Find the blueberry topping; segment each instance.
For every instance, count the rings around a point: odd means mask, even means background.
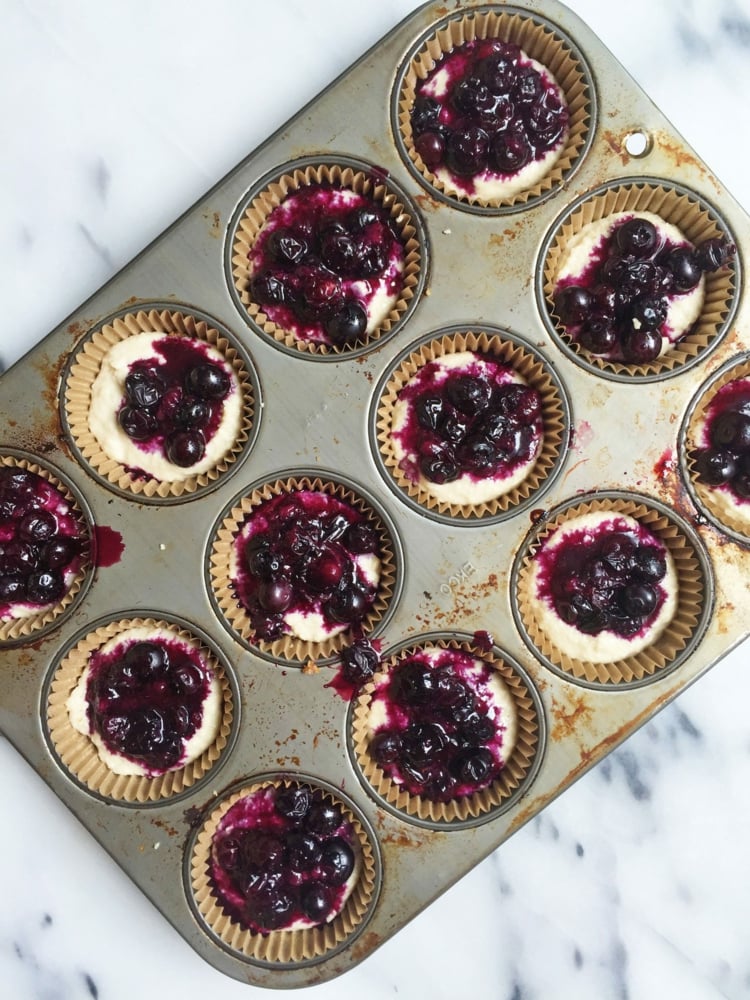
[[[324,324],[325,331],[331,342],[337,346],[351,345],[363,336],[366,330],[368,320],[367,311],[361,303],[355,300],[346,300],[337,311],[326,320]]]
[[[195,366],[188,371],[185,380],[185,385],[189,392],[200,399],[214,401],[222,399],[228,394],[230,386],[230,379],[225,370],[216,364],[204,363]]]
[[[264,932],[286,928],[301,919],[317,924],[331,920],[341,909],[348,892],[344,887],[355,871],[356,858],[350,825],[340,808],[319,792],[301,784],[284,788],[266,789],[239,801],[227,812],[214,838],[211,864],[214,890],[225,908],[242,924],[252,930]]]
[[[378,653],[367,639],[359,639],[344,650],[341,655],[344,676],[349,682],[358,686],[365,684],[371,679],[380,664],[380,657]]]

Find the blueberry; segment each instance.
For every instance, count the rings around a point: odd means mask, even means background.
[[[689,247],[678,247],[670,251],[665,262],[667,267],[673,276],[675,287],[678,292],[687,292],[698,286],[702,273],[695,252]]]
[[[660,328],[667,318],[668,307],[665,299],[661,297],[645,296],[635,301],[633,305],[632,312],[633,319],[638,323],[641,328],[648,330],[656,330]]]
[[[492,94],[499,95],[509,94],[517,78],[517,66],[518,56],[516,52],[512,51],[511,46],[507,46],[505,50],[486,57],[480,62],[478,70],[481,77]]]
[[[476,376],[463,374],[447,378],[445,386],[445,396],[455,408],[469,416],[475,416],[485,409],[489,403],[491,394],[491,387],[486,380]]]
[[[192,397],[185,397],[178,404],[174,412],[174,423],[183,428],[194,428],[203,429],[208,425],[211,415],[211,409],[209,403],[204,400]]]
[[[452,133],[447,143],[446,156],[447,165],[452,172],[460,176],[472,176],[482,172],[487,167],[489,152],[489,137],[486,131],[477,126],[470,125]]]
[[[350,299],[344,301],[340,308],[325,321],[324,328],[329,339],[336,346],[351,345],[361,338],[366,332],[368,317],[365,307],[357,300]]]
[[[460,468],[453,458],[447,452],[442,454],[435,454],[421,457],[419,463],[420,469],[425,478],[434,483],[441,484],[452,481],[458,478],[460,474]]]
[[[429,130],[429,128],[438,122],[441,106],[439,102],[432,97],[418,96],[415,100],[410,116],[413,133],[417,135]]]
[[[287,861],[296,872],[310,871],[317,866],[321,859],[322,853],[321,844],[318,838],[301,830],[294,830],[286,835],[285,840]]]
[[[401,753],[401,741],[398,734],[386,731],[376,734],[371,740],[369,746],[369,752],[377,763],[382,765],[396,762],[399,758]]]
[[[231,385],[230,378],[226,371],[217,364],[207,363],[202,363],[190,369],[185,378],[185,386],[189,392],[201,399],[214,401],[225,398],[228,393]]]
[[[356,270],[357,262],[357,249],[351,235],[345,231],[328,231],[322,236],[320,244],[320,253],[321,259],[326,266],[340,275],[352,274]]]
[[[706,272],[713,272],[724,266],[736,251],[736,247],[724,238],[709,238],[696,247],[696,261],[699,268]]]
[[[126,395],[131,405],[139,409],[154,408],[160,401],[165,390],[164,382],[158,373],[152,369],[141,367],[136,367],[128,373],[124,382]]]
[[[313,799],[310,789],[304,786],[292,786],[277,789],[275,797],[275,808],[280,815],[294,822],[302,822],[307,815],[311,806]]]
[[[456,755],[452,763],[452,770],[456,778],[462,783],[469,784],[475,786],[485,783],[491,775],[495,767],[495,761],[491,752],[487,749],[482,747],[469,749]]]
[[[292,897],[279,889],[274,888],[255,893],[248,899],[247,912],[250,920],[262,930],[272,931],[283,927],[289,921],[294,905]]]
[[[308,882],[300,892],[300,905],[305,915],[311,920],[317,923],[324,922],[332,909],[331,893],[321,882]]]
[[[196,428],[188,430],[173,431],[165,440],[165,450],[166,456],[171,463],[182,468],[187,468],[196,464],[202,459],[205,453],[205,442],[202,432]]]
[[[712,444],[720,447],[727,446],[744,451],[750,449],[750,416],[737,410],[729,410],[718,415],[710,427],[710,439]]]
[[[437,428],[444,409],[444,403],[442,397],[437,395],[422,395],[415,401],[415,413],[419,426],[427,430],[435,431]]]
[[[378,541],[375,529],[367,521],[358,521],[347,528],[344,538],[346,545],[351,552],[355,554],[363,554],[376,552],[378,548]]]
[[[582,347],[593,355],[605,357],[611,355],[618,346],[619,338],[613,319],[606,315],[592,315],[580,332],[578,339]]]
[[[487,87],[478,76],[468,76],[459,80],[454,86],[451,93],[451,100],[455,108],[463,115],[472,116],[482,112],[491,111],[495,103],[495,99]]]
[[[446,144],[445,137],[440,133],[436,131],[427,131],[417,136],[413,146],[425,165],[429,168],[433,168],[438,166],[444,161],[446,149]]]
[[[355,863],[355,855],[350,845],[341,837],[333,837],[324,845],[320,865],[321,872],[328,885],[336,886],[343,885],[353,872]]]
[[[290,582],[284,579],[270,580],[259,589],[258,596],[261,606],[267,611],[278,614],[287,610],[293,602],[294,596],[294,591]]]
[[[533,67],[526,65],[518,67],[517,78],[513,90],[513,94],[516,101],[521,105],[529,105],[539,100],[543,95],[543,87],[540,75]]]
[[[501,174],[512,174],[517,172],[532,159],[533,151],[528,139],[524,133],[516,129],[508,129],[507,131],[498,133],[493,137],[490,152],[490,161],[495,170]]]
[[[660,356],[662,345],[662,337],[657,331],[646,329],[632,329],[622,339],[622,351],[624,359],[628,362],[638,364],[643,364],[653,361]]]
[[[380,658],[378,653],[367,639],[360,639],[344,650],[341,655],[344,677],[351,683],[358,685],[366,684],[375,673],[380,663]]]
[[[284,303],[288,296],[288,286],[281,277],[270,272],[260,272],[252,277],[250,288],[251,295],[254,301],[261,305],[279,305]]]
[[[0,602],[7,602],[22,601],[26,593],[26,582],[24,576],[17,574],[6,574],[4,573],[0,575]]]
[[[586,320],[591,312],[594,303],[591,291],[586,287],[575,285],[568,285],[558,291],[555,297],[555,309],[564,323],[569,325],[582,323]]]
[[[29,511],[20,521],[18,527],[18,535],[23,539],[31,543],[42,543],[50,540],[55,534],[57,530],[57,521],[55,515],[50,511],[41,509]]]
[[[283,266],[293,266],[302,263],[309,253],[309,245],[303,234],[281,226],[271,232],[265,242],[264,250],[271,259]]]
[[[644,583],[634,583],[626,586],[622,591],[620,597],[620,604],[624,612],[630,617],[646,617],[654,611],[658,602],[658,596],[654,588]]]
[[[158,431],[158,424],[154,415],[148,411],[126,404],[120,408],[117,416],[119,424],[126,435],[135,441],[145,441],[151,438]]]
[[[699,478],[708,485],[717,486],[729,481],[735,476],[737,469],[737,461],[734,453],[724,448],[711,448],[699,452],[696,458],[696,470]]]
[[[166,647],[154,642],[144,641],[135,643],[126,650],[122,659],[122,665],[129,668],[133,673],[144,681],[151,680],[164,675],[169,668],[169,655]]]
[[[410,762],[418,765],[429,761],[446,746],[448,740],[445,730],[436,723],[413,723],[402,733],[401,740],[403,757]]]
[[[616,245],[624,255],[636,258],[652,258],[658,250],[660,242],[657,228],[648,220],[637,216],[620,224],[615,231],[614,238]]]
[[[311,832],[321,837],[331,836],[342,824],[343,818],[340,808],[327,800],[318,800],[311,806],[305,827]]]

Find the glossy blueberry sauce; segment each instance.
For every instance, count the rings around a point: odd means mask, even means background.
[[[693,453],[698,478],[707,485],[728,491],[736,502],[744,506],[750,504],[750,379],[742,378],[730,381],[718,390],[706,409],[706,421],[699,446]]]
[[[228,367],[210,356],[206,347],[201,341],[185,337],[165,336],[153,343],[154,357],[140,359],[131,365],[125,383],[125,394],[118,409],[118,421],[122,429],[141,451],[162,454],[174,464],[186,468],[199,462],[203,457],[206,445],[215,435],[221,423],[224,409],[224,399],[235,390]]]
[[[298,490],[276,496],[262,503],[250,513],[235,541],[235,567],[231,575],[236,598],[247,611],[257,638],[273,639],[292,631],[284,617],[297,613],[304,616],[319,615],[324,633],[329,634],[347,628],[357,633],[375,600],[378,581],[369,579],[361,564],[369,557],[380,558],[380,540],[369,520],[351,505],[323,492]]]
[[[404,249],[387,213],[378,202],[352,190],[320,185],[309,185],[291,194],[271,212],[248,255],[253,273],[250,290],[253,299],[277,326],[290,331],[300,340],[322,342],[338,347],[351,347],[365,338],[376,296],[398,299],[403,283]]]
[[[476,190],[475,179],[510,179],[532,161],[539,160],[561,145],[567,134],[569,114],[551,77],[540,73],[517,45],[492,39],[475,39],[446,54],[417,86],[411,121],[415,147],[426,166],[432,170],[441,167],[447,169],[456,188],[472,195]]]
[[[448,801],[474,793],[490,785],[505,765],[503,749],[506,722],[490,691],[489,683],[495,673],[489,665],[460,650],[440,650],[436,654],[419,651],[398,662],[388,673],[384,682],[378,684],[372,698],[372,709],[384,710],[385,720],[375,726],[368,750],[382,771],[411,794],[437,801]]]
[[[356,838],[352,826],[338,806],[316,789],[294,784],[289,786],[267,786],[241,798],[223,815],[213,839],[210,864],[210,878],[213,892],[226,912],[246,929],[260,933],[289,929],[299,921],[303,927],[327,923],[340,912],[348,895],[347,883],[357,868]]]
[[[30,471],[14,465],[0,465],[0,620],[16,617],[19,610],[25,606],[41,608],[56,603],[62,599],[82,564],[84,541],[79,523],[64,496],[46,479]]]
[[[594,635],[607,630],[626,639],[643,635],[659,614],[667,595],[661,583],[666,574],[665,546],[642,525],[634,529],[630,522],[614,516],[598,525],[568,530],[560,543],[542,548],[535,558],[538,567],[537,594],[554,608],[561,620],[585,634]]]
[[[434,361],[423,366],[398,394],[399,401],[407,404],[405,421],[392,434],[406,453],[399,464],[409,479],[416,482],[423,476],[430,482],[442,484],[464,476],[473,481],[504,480],[532,459],[539,447],[543,431],[542,402],[538,390],[514,381],[513,370],[488,357],[475,354],[473,362],[454,368],[446,368]]]
[[[107,653],[97,651],[92,654],[86,692],[90,730],[96,732],[110,753],[136,761],[152,777],[180,767],[185,763],[187,744],[201,726],[204,713],[203,707],[210,690],[210,673],[197,650],[180,641],[160,637],[149,641],[125,640]]]

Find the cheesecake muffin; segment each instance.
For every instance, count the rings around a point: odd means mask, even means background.
[[[326,165],[286,174],[255,197],[240,218],[233,239],[233,282],[242,304],[264,332],[289,347],[315,354],[338,354],[360,348],[388,332],[405,315],[419,276],[420,254],[409,212],[381,178]]]
[[[409,60],[397,92],[400,133],[408,158],[421,177],[450,200],[482,207],[506,207],[533,201],[559,185],[581,155],[587,136],[592,96],[583,66],[569,42],[553,27],[519,13],[495,8],[446,17]]]
[[[570,238],[560,258],[555,289],[555,310],[565,325],[566,333],[588,353],[624,363],[642,364],[654,361],[691,331],[702,312],[705,296],[705,274],[723,268],[736,250],[726,239],[711,238],[694,247],[678,227],[649,212],[619,212],[590,223]]]
[[[524,637],[537,655],[552,668],[579,680],[598,685],[644,682],[666,666],[678,664],[702,630],[711,613],[709,567],[698,538],[671,513],[635,498],[603,496],[564,507],[535,525],[517,555],[513,573],[517,619]]]
[[[270,961],[300,961],[320,955],[353,933],[366,914],[374,892],[374,858],[371,844],[359,819],[343,801],[321,787],[296,780],[262,780],[233,793],[214,809],[197,836],[192,857],[192,887],[201,916],[224,942],[249,956]]]
[[[396,461],[404,474],[424,492],[444,503],[476,506],[495,499],[517,486],[530,473],[541,447],[543,431],[541,394],[513,370],[490,357],[470,351],[444,355],[423,366],[400,391],[393,410],[391,433]]]
[[[379,455],[387,473],[408,497],[423,507],[461,522],[469,519],[498,516],[517,508],[547,486],[560,466],[564,453],[567,410],[562,387],[547,365],[529,345],[517,341],[509,334],[487,330],[452,332],[428,338],[396,360],[392,373],[385,376],[375,416]]]
[[[116,801],[145,802],[163,799],[189,788],[215,765],[227,744],[232,724],[234,699],[227,673],[216,653],[188,629],[173,622],[151,618],[113,620],[93,629],[66,652],[54,669],[50,684],[47,708],[47,725],[52,746],[65,767],[92,791]]]
[[[750,366],[743,361],[721,375],[698,405],[689,423],[688,432],[688,464],[691,478],[701,503],[720,523],[743,535],[750,535]]]
[[[255,392],[250,371],[242,356],[225,335],[204,320],[188,313],[153,310],[119,316],[85,338],[75,353],[65,386],[65,415],[76,446],[96,472],[127,493],[155,499],[191,494],[207,487],[236,462],[248,442],[254,423]]]
[[[34,463],[7,454],[0,456],[0,641],[18,638],[47,626],[72,603],[81,588],[90,565],[90,535],[83,513],[69,489],[50,472]]]
[[[353,714],[353,743],[358,764],[368,782],[388,802],[421,819],[450,823],[496,809],[523,781],[537,748],[538,724],[528,686],[518,672],[491,650],[479,650],[473,643],[448,640],[418,642],[395,656],[386,656],[370,681],[359,690]]]
[[[636,181],[610,183],[579,201],[559,222],[547,241],[541,268],[540,307],[555,339],[586,367],[617,378],[636,380],[671,374],[694,362],[717,345],[737,304],[736,247],[726,226],[699,196],[672,188],[666,183]]]
[[[301,660],[328,656],[371,629],[382,614],[392,589],[394,573],[393,552],[389,537],[378,515],[359,497],[340,484],[294,478],[266,485],[238,502],[224,519],[213,543],[211,561],[212,586],[222,612],[231,628],[255,647],[277,656]]]
[[[198,646],[163,626],[126,628],[93,652],[67,702],[71,725],[93,743],[102,762],[114,773],[153,778],[193,763],[214,743],[222,720],[223,700],[219,680]]]

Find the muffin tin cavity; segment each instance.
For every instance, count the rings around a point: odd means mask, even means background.
[[[317,360],[337,360],[358,355],[386,341],[400,329],[416,307],[426,279],[428,261],[426,235],[418,212],[408,197],[383,170],[361,161],[343,157],[333,160],[306,158],[287,164],[255,185],[241,202],[229,227],[224,263],[231,295],[241,314],[263,336],[282,351]]]
[[[360,635],[377,636],[386,625],[396,605],[402,585],[403,559],[397,533],[387,513],[362,488],[338,475],[327,475],[319,470],[291,471],[253,484],[230,502],[212,530],[206,557],[206,570],[211,601],[226,628],[262,658],[300,665],[328,662]],[[362,606],[352,604],[353,593]]]
[[[512,608],[518,629],[532,653],[555,673],[589,688],[614,689],[633,688],[656,681],[677,668],[696,649],[713,614],[714,593],[712,568],[702,542],[694,530],[672,511],[652,498],[613,491],[603,491],[587,498],[577,497],[558,506],[532,528],[520,548],[514,561],[511,579]],[[549,539],[572,522],[582,517],[602,513],[612,517],[613,528],[607,529],[613,534],[632,533],[618,522],[619,517],[633,519],[636,531],[643,529],[670,555],[674,573],[674,584],[667,585],[663,572],[656,574],[668,597],[674,589],[674,609],[651,643],[638,652],[609,659],[603,654],[594,661],[579,657],[562,648],[567,643],[563,636],[556,645],[555,639],[539,620],[537,609],[542,604],[550,610],[556,607],[539,589],[541,582],[535,583],[532,571]],[[600,606],[604,612],[618,598],[619,576],[615,579],[606,566],[593,565],[594,560],[602,561],[599,552],[592,547],[590,560],[578,570],[569,569],[575,593],[590,580],[597,592],[594,596],[594,611]],[[619,574],[621,557],[619,551],[611,556],[611,564]],[[605,637],[616,634],[606,627],[597,625],[597,634]],[[589,591],[581,591],[581,596],[590,603]],[[586,634],[576,625],[573,629],[583,638]],[[640,628],[634,635],[634,641],[640,636]]]
[[[679,445],[680,467],[685,483],[693,501],[705,517],[724,534],[745,546],[750,540],[750,499],[747,488],[750,466],[750,357],[744,355],[732,359],[715,372],[699,390],[688,408],[680,430]]]
[[[531,786],[544,754],[546,726],[540,698],[525,670],[507,653],[494,646],[480,649],[475,638],[465,633],[435,633],[409,639],[385,651],[377,674],[360,690],[349,710],[349,751],[365,790],[383,806],[413,824],[444,830],[457,830],[485,823],[512,807]],[[490,675],[497,674],[515,713],[515,743],[497,774],[487,786],[455,796],[441,790],[443,784],[453,784],[476,772],[477,766],[468,756],[490,756],[480,745],[502,743],[502,735],[484,733],[485,722],[480,695],[472,695],[467,702],[466,692],[456,685],[457,673],[443,690],[433,690],[437,682],[405,695],[414,713],[408,725],[402,707],[398,711],[401,744],[409,743],[405,765],[416,779],[421,773],[433,790],[412,794],[379,764],[373,751],[371,714],[376,692],[386,690],[392,676],[415,656],[434,651],[453,651],[486,664]],[[442,663],[427,670],[428,680],[445,669]],[[501,712],[495,725],[512,728],[506,715]],[[402,672],[396,686],[414,688],[416,684],[404,682]],[[441,760],[451,750],[449,764]],[[479,727],[469,734],[466,726]]]
[[[378,897],[382,875],[379,846],[369,822],[346,795],[319,779],[300,775],[268,774],[249,778],[223,793],[207,812],[188,843],[185,855],[184,876],[188,900],[199,924],[221,946],[247,962],[269,967],[304,967],[332,957],[354,942],[366,927]],[[309,813],[304,814],[304,804],[297,818],[282,816],[273,804],[281,794],[290,799],[290,793],[307,792],[328,811],[340,817],[354,853],[354,885],[340,912],[327,923],[296,930],[271,930],[261,934],[244,926],[239,915],[227,912],[217,894],[212,877],[212,860],[222,839],[222,821],[231,810],[241,812],[233,828],[241,839],[243,829],[273,829],[274,847],[281,870],[294,863],[290,855],[298,852],[300,837],[316,842],[303,845],[315,851],[317,842],[323,842],[316,830],[310,830]],[[250,807],[244,822],[241,813],[244,803],[257,803],[258,797],[263,801],[263,813]],[[252,863],[251,884],[263,875],[255,851]],[[300,877],[304,884],[317,873],[312,870]],[[272,852],[265,843],[266,856]]]
[[[717,238],[733,249],[736,243],[729,228],[714,208],[696,192],[663,179],[643,177],[612,181],[582,196],[566,209],[553,225],[543,244],[537,270],[537,301],[542,320],[559,348],[584,369],[606,378],[623,382],[650,382],[676,375],[707,358],[718,346],[731,323],[738,303],[740,286],[740,260],[733,252],[726,263],[704,274],[704,299],[696,320],[676,342],[665,345],[659,356],[649,360],[616,360],[586,349],[566,328],[555,293],[561,262],[569,242],[585,227],[618,213],[631,214],[648,213],[676,227],[693,246]],[[654,283],[659,279],[645,276],[642,296],[639,285],[634,290],[641,299],[661,295]],[[639,319],[632,322],[636,328],[643,325]],[[674,301],[675,295],[670,292],[666,301]]]
[[[258,431],[262,405],[258,378],[250,358],[233,336],[214,319],[195,310],[156,303],[136,311],[117,313],[84,337],[69,357],[62,382],[61,419],[77,458],[92,476],[116,493],[142,502],[177,503],[210,492],[241,463],[252,447]],[[216,397],[212,385],[201,386],[196,378],[183,384],[137,387],[139,406],[131,406],[130,391],[126,392],[125,378],[115,372],[112,388],[98,392],[109,372],[108,355],[112,349],[122,350],[131,337],[131,344],[143,344],[147,358],[135,357],[130,365],[130,373],[146,366],[142,362],[155,359],[154,371],[168,372],[170,368],[184,369],[188,363],[171,355],[190,352],[188,357],[216,369],[217,364],[232,374],[226,396]],[[113,458],[91,428],[92,397],[96,395],[103,400],[101,436],[120,435],[123,439],[132,438],[133,430],[126,434],[119,419],[127,408],[135,411],[135,417],[150,424],[133,439],[134,462],[129,463]],[[191,463],[189,454],[172,462],[169,446],[170,438],[197,434],[203,440],[203,424],[207,424],[205,455]],[[141,445],[145,456],[165,452],[165,473],[149,474],[137,466]],[[166,353],[152,349],[147,342],[149,333],[174,339]],[[210,448],[222,438],[223,442],[212,463]]]
[[[454,327],[427,335],[404,350],[384,373],[374,394],[370,414],[370,437],[376,462],[389,487],[408,505],[437,520],[452,524],[493,524],[510,517],[534,503],[553,482],[564,462],[569,432],[569,407],[566,392],[556,372],[536,349],[509,332],[483,326],[473,330]],[[488,398],[458,402],[458,409],[448,402],[437,403],[440,411],[429,418],[430,428],[422,427],[415,413],[410,418],[418,442],[402,456],[393,436],[395,406],[410,396],[410,381],[430,370],[427,365],[450,365],[468,353],[506,370],[507,383],[495,386]],[[498,396],[511,385],[511,378],[536,393],[532,413],[518,413],[526,403]],[[446,497],[441,481],[465,482],[468,494],[477,489],[498,494],[480,499]],[[420,461],[438,460],[438,469],[433,475],[437,488],[421,471]],[[500,376],[495,373],[485,387],[487,392]],[[541,436],[537,444],[531,444],[531,432]],[[461,455],[470,463],[462,473]]]
[[[413,46],[398,73],[392,97],[392,125],[399,152],[414,176],[438,198],[460,209],[481,214],[503,214],[532,207],[557,193],[579,166],[591,142],[596,118],[596,96],[591,74],[578,48],[556,25],[537,14],[511,6],[489,5],[449,15],[436,23]],[[445,57],[463,48],[468,52],[493,40],[519,47],[527,58],[541,65],[561,91],[566,109],[567,131],[553,147],[558,156],[541,175],[529,176],[528,182],[517,190],[498,192],[478,189],[471,176],[476,172],[465,166],[443,175],[443,164],[424,162],[432,158],[423,148],[420,153],[420,135],[412,116],[420,87]],[[468,119],[459,117],[458,125],[464,127],[467,120],[472,122],[467,139],[471,141],[470,159],[476,146],[488,146],[490,159],[496,129],[503,136],[514,130],[514,117],[522,108],[531,107],[533,96],[518,96],[518,83],[491,82],[481,81],[482,68],[467,70],[470,90],[476,78],[481,85],[468,94],[469,108],[452,107],[452,115],[471,113]],[[516,170],[490,164],[490,179],[508,180]],[[542,117],[549,116],[549,95],[539,94],[536,98]],[[536,143],[545,127],[537,120],[537,132],[529,133]],[[500,112],[486,110],[496,103],[494,93],[499,96]],[[528,114],[517,127],[526,135]],[[481,171],[486,170],[487,155],[480,153]],[[469,151],[461,148],[461,159]],[[499,74],[508,73],[502,65]]]
[[[0,598],[0,647],[41,638],[67,618],[83,599],[93,579],[92,541],[93,537],[93,518],[86,501],[79,491],[60,471],[40,462],[37,457],[15,449],[0,447],[0,544],[3,594]]]
[[[142,806],[153,805],[185,795],[199,786],[209,773],[213,774],[230,750],[238,732],[240,703],[236,680],[223,655],[210,638],[190,624],[177,618],[145,613],[136,617],[113,617],[103,620],[73,637],[53,663],[44,685],[41,710],[46,738],[53,756],[71,779],[100,799],[122,805]],[[130,630],[159,631],[168,635],[171,643],[187,645],[197,653],[205,667],[218,681],[220,715],[215,734],[207,748],[191,763],[155,776],[116,773],[101,758],[93,741],[72,725],[69,701],[93,655]],[[140,736],[149,741],[148,748],[174,725],[174,720],[149,704],[137,710],[146,728]],[[123,684],[131,684],[125,694],[129,703],[133,700],[133,686],[141,680],[148,680],[149,691],[159,686],[149,678],[137,678],[132,683],[128,677],[116,683],[121,696]],[[176,682],[172,677],[161,683],[171,689]]]

